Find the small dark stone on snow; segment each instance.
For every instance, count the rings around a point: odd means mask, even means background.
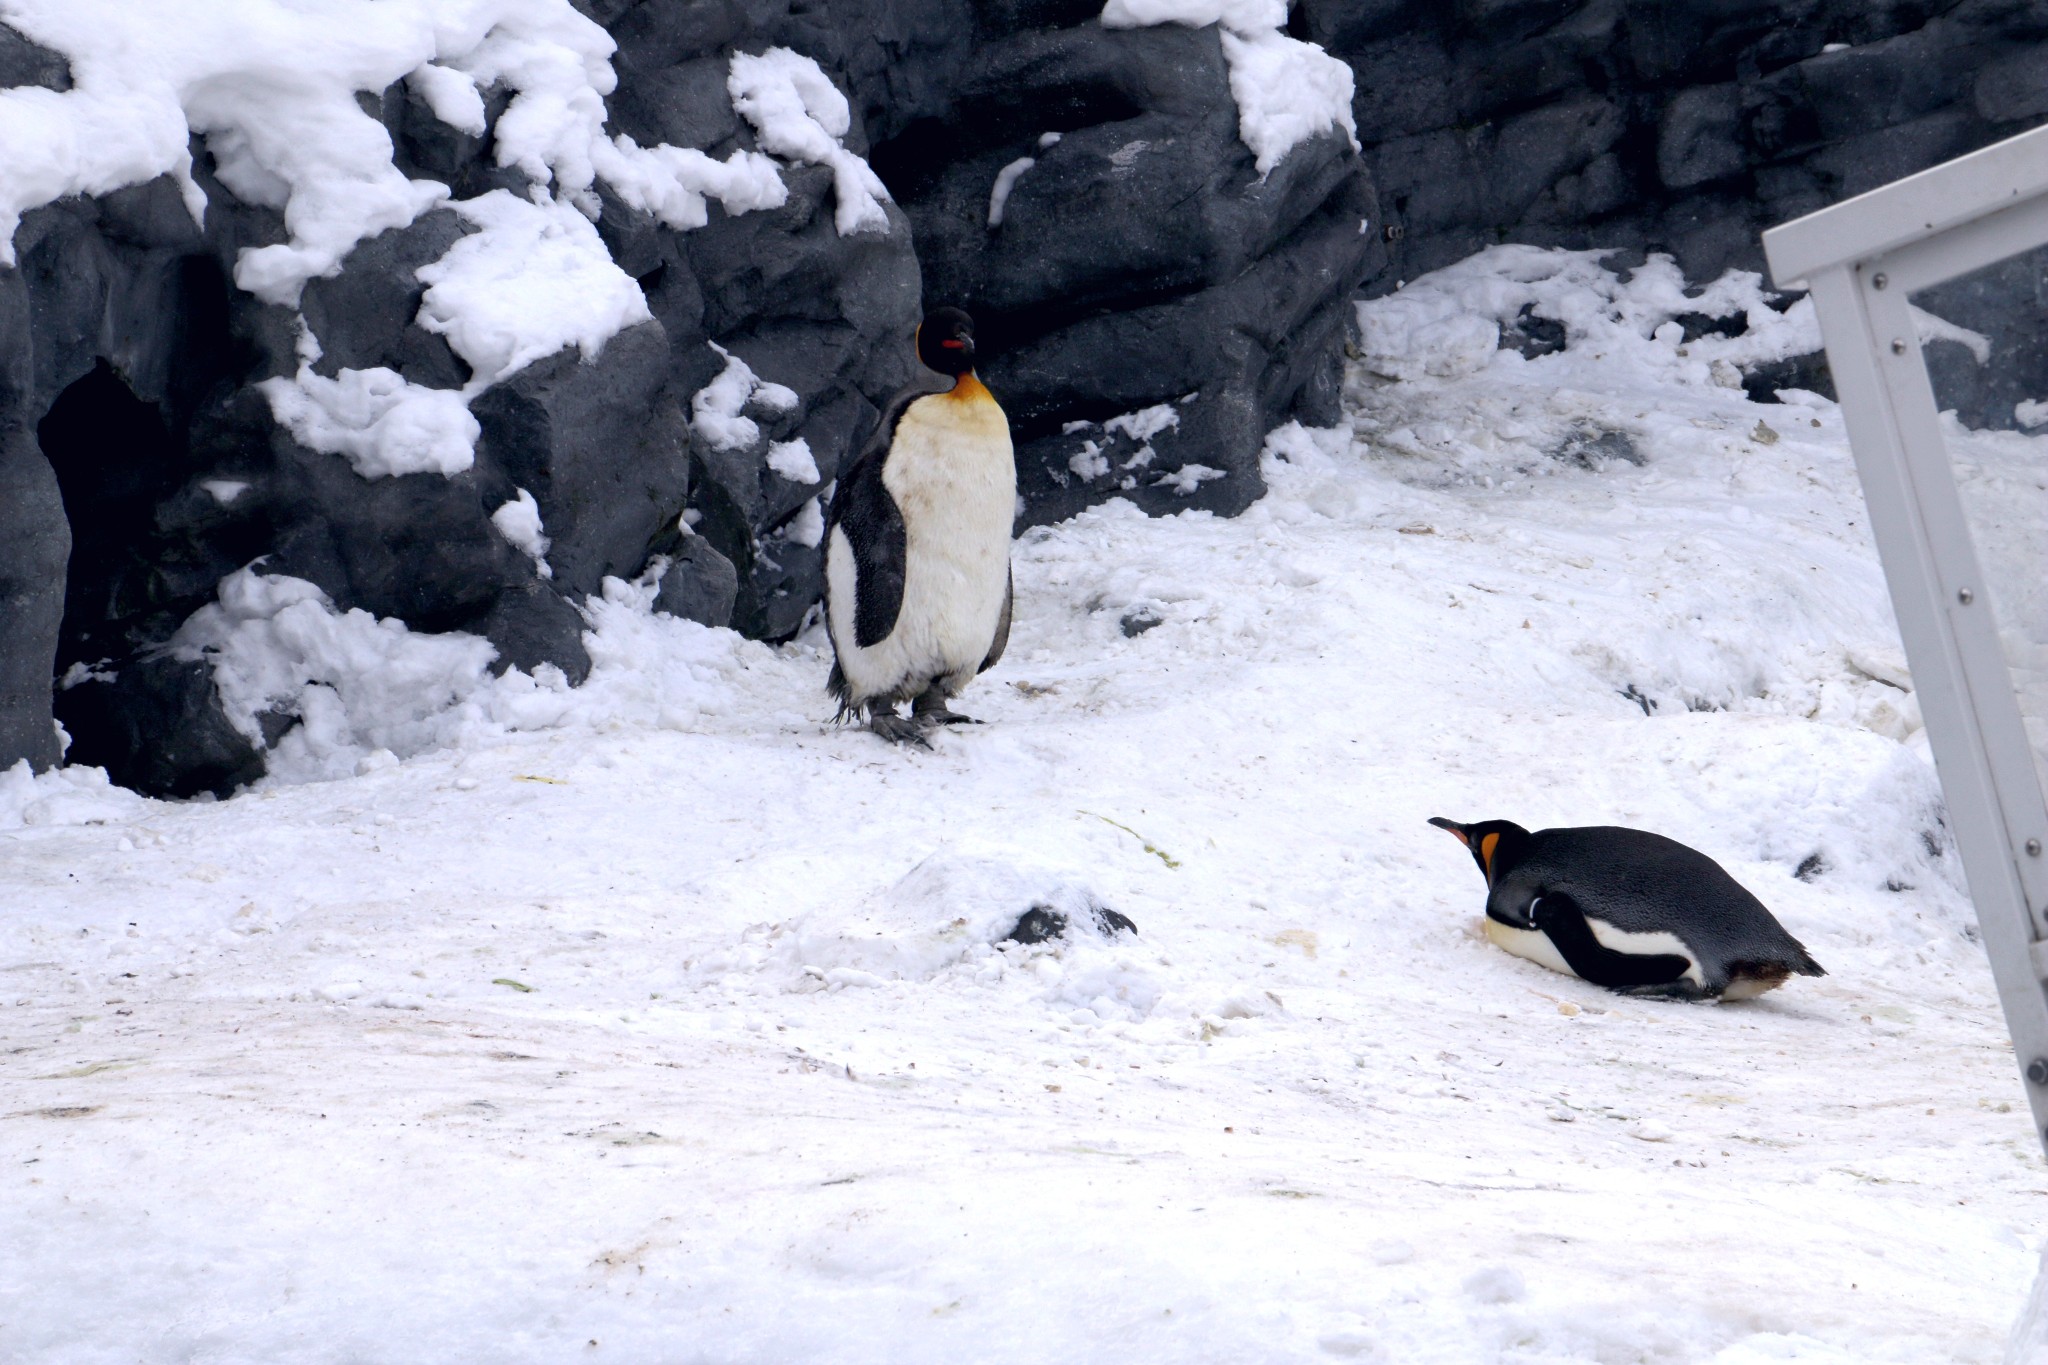
[[[1556,453],[1554,458],[1584,470],[1595,472],[1616,461],[1641,467],[1645,462],[1630,436],[1622,432],[1610,430],[1581,430],[1570,435]]]
[[[1038,905],[1027,910],[1003,941],[1028,945],[1066,936],[1069,925],[1068,917],[1050,906]],[[1090,912],[1094,919],[1097,932],[1106,937],[1122,933],[1137,933],[1136,924],[1127,916],[1109,907],[1091,906]]]
[[[1156,612],[1149,608],[1139,608],[1124,614],[1119,623],[1122,634],[1127,638],[1134,638],[1163,624],[1163,620]]]
[[[1137,933],[1137,926],[1128,916],[1107,907],[1096,907],[1095,912],[1099,926],[1106,936],[1124,932]]]
[[[1536,314],[1533,303],[1523,306],[1512,325],[1502,329],[1501,348],[1516,350],[1526,358],[1532,359],[1565,350],[1567,346],[1566,328],[1557,320]]]
[[[1005,941],[1028,945],[1040,943],[1064,935],[1068,922],[1065,916],[1045,906],[1034,906],[1023,914]]]

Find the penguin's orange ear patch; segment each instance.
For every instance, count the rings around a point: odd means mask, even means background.
[[[1498,832],[1486,834],[1482,839],[1480,846],[1480,855],[1487,868],[1489,875],[1491,874],[1491,863],[1495,849],[1501,837]]]

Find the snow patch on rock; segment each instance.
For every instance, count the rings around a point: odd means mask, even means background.
[[[1351,67],[1314,45],[1273,30],[1239,33],[1226,29],[1220,36],[1230,68],[1230,87],[1240,112],[1240,138],[1253,152],[1260,176],[1266,175],[1297,146],[1313,138],[1342,130],[1354,151],[1360,149],[1353,112],[1354,78]]]
[[[1357,303],[1363,363],[1376,374],[1398,379],[1455,379],[1487,369],[1528,364],[1518,352],[1500,347],[1499,338],[1528,314],[1563,325],[1568,346],[1613,359],[1623,369],[1653,368],[1661,380],[1689,385],[1721,382],[1717,374],[1734,372],[1740,388],[1739,368],[1817,351],[1821,340],[1810,302],[1802,298],[1781,314],[1768,302],[1761,277],[1753,272],[1731,271],[1693,294],[1670,257],[1656,255],[1624,277],[1605,267],[1606,251],[1568,251],[1513,245],[1494,248],[1408,283],[1394,294]],[[1745,320],[1741,336],[1704,335],[1683,343],[1681,329],[1671,321],[1683,313]]]
[[[842,237],[865,231],[887,232],[889,219],[882,205],[891,199],[887,190],[865,160],[845,148],[842,141],[851,128],[851,105],[813,59],[780,46],[758,55],[735,51],[729,64],[728,89],[734,108],[754,129],[761,147],[774,156],[828,167],[833,171],[836,197],[835,227]]]
[[[352,775],[364,749],[385,749],[402,757],[445,743],[451,736],[448,711],[485,687],[496,650],[487,640],[464,634],[421,634],[394,619],[379,619],[357,608],[339,612],[321,588],[300,578],[260,574],[249,567],[222,580],[216,602],[198,610],[175,634],[169,647],[178,658],[209,661],[223,709],[231,723],[256,745],[264,743],[259,715],[275,712],[300,719],[269,756],[270,774],[284,780],[314,780]]]
[[[1158,404],[1108,419],[1102,424],[1105,431],[1123,434],[1141,443],[1148,443],[1154,437],[1165,431],[1178,428],[1181,416],[1172,404]]]
[[[502,504],[492,515],[491,522],[508,542],[535,561],[540,578],[552,578],[552,570],[545,557],[551,543],[543,531],[543,524],[537,501],[529,490],[519,488],[515,499]]]
[[[344,455],[365,480],[422,472],[452,476],[472,467],[480,428],[461,393],[415,385],[390,368],[343,369],[331,380],[318,374],[306,364],[292,378],[274,377],[256,385],[267,399],[273,418],[310,450]]]
[[[769,446],[766,458],[768,468],[789,481],[802,484],[817,484],[823,480],[806,438],[799,437],[789,441],[773,443]]]
[[[992,186],[986,224],[992,229],[1002,225],[1007,202],[1019,177],[1036,165],[1036,158],[1024,157],[1010,162],[999,171]]]
[[[638,284],[614,263],[592,223],[572,206],[544,199],[532,202],[499,190],[451,206],[480,230],[459,238],[442,258],[419,269],[417,277],[428,285],[417,320],[424,329],[442,334],[474,371],[468,392],[475,393],[573,344],[587,361],[595,358],[612,335],[652,317]]]
[[[813,496],[802,505],[781,531],[781,539],[814,550],[823,540],[825,529],[825,517],[820,498]]]
[[[1222,26],[1221,40],[1230,70],[1230,87],[1239,111],[1239,137],[1254,154],[1256,169],[1264,177],[1300,143],[1341,129],[1355,151],[1360,149],[1353,110],[1354,76],[1350,66],[1317,46],[1289,37],[1282,30],[1288,18],[1286,0],[1108,0],[1099,18],[1105,28],[1130,28],[1172,23],[1189,27]]]
[[[716,449],[724,451],[741,450],[758,442],[762,436],[758,423],[743,414],[749,404],[777,413],[793,412],[801,400],[792,388],[760,379],[743,360],[715,342],[709,344],[725,361],[725,368],[691,398],[692,427],[695,434]],[[791,479],[808,469],[808,477],[797,481],[817,483],[819,476],[807,442],[801,439],[779,444],[770,452],[770,466]]]

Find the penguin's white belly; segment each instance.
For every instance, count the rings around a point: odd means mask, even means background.
[[[1517,929],[1488,916],[1483,919],[1484,931],[1489,940],[1506,951],[1565,975],[1576,975],[1547,935],[1540,931],[1531,929]]]
[[[854,697],[891,696],[939,679],[953,692],[973,676],[992,646],[1009,582],[1009,550],[1017,497],[1014,458],[1006,418],[984,389],[975,397],[936,395],[913,402],[900,419],[881,475],[906,528],[902,603],[890,634],[870,647],[856,644],[854,628],[854,556],[842,530],[836,528],[827,549],[827,573],[832,590],[832,629],[841,666]]]
[[[1667,932],[1633,933],[1617,929],[1609,923],[1588,916],[1587,923],[1597,941],[1611,950],[1637,956],[1672,954],[1685,958],[1689,965],[1681,977],[1704,990],[1704,977],[1691,951],[1678,937]],[[1577,975],[1548,936],[1540,930],[1514,928],[1488,916],[1483,921],[1485,933],[1491,942],[1511,953],[1565,975]]]

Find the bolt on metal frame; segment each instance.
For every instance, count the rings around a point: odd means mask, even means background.
[[[2048,1146],[2048,826],[2042,788],[1938,417],[1937,403],[1909,305],[1909,295],[2048,244],[2048,129],[2042,127],[1768,231],[1763,245],[1778,286],[1810,291],[1971,895],[2038,1133]]]

